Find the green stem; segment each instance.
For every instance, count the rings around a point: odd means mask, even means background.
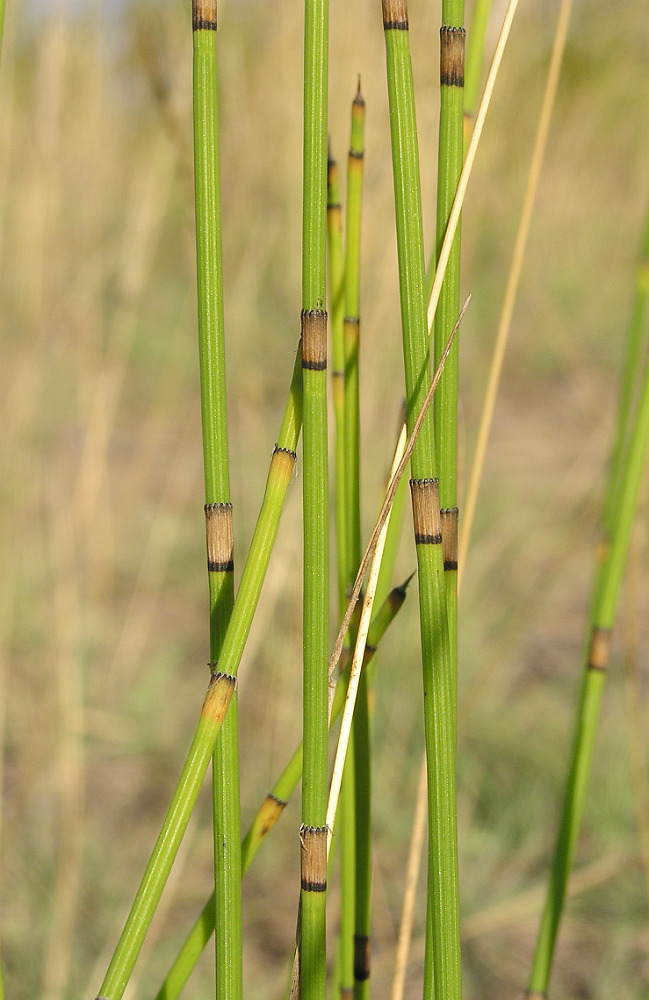
[[[327,787],[328,673],[328,488],[326,367],[327,347],[327,315],[324,308],[326,295],[327,99],[328,0],[305,0],[303,220],[302,265],[303,487],[304,573],[303,606],[303,753],[301,857],[300,997],[304,1000],[326,1000],[326,935],[327,833],[325,824]]]
[[[595,582],[590,619],[589,639],[584,660],[584,670],[575,727],[571,760],[565,791],[545,906],[542,917],[529,984],[530,994],[544,994],[547,990],[568,878],[572,867],[582,814],[609,655],[610,633],[615,619],[621,585],[627,558],[632,528],[649,445],[649,367],[645,365],[643,383],[634,419],[630,423],[623,463],[616,466],[617,483],[610,476],[608,489],[615,497],[612,507],[607,504],[611,533],[610,546]]]
[[[345,307],[344,296],[344,259],[341,203],[337,163],[330,155],[328,160],[327,211],[329,259],[330,315],[332,338],[332,383],[335,425],[335,498],[336,542],[339,604],[342,615],[346,602],[345,512],[345,454],[344,437],[345,405],[344,397],[345,361],[345,351],[343,335],[343,324]]]
[[[241,857],[242,875],[248,870],[261,845],[283,812],[288,800],[300,781],[302,773],[302,744],[300,743],[278,780],[258,811],[242,843]],[[215,898],[212,894],[195,922],[157,995],[155,1000],[177,1000],[182,990],[214,930]],[[375,615],[369,632],[363,669],[373,670],[375,652],[387,629],[403,605],[409,580],[392,590]],[[337,681],[331,712],[331,725],[342,712],[346,696],[349,673],[348,669]]]
[[[216,668],[234,602],[232,531],[228,458],[223,301],[216,34],[217,22],[217,0],[193,0],[193,88],[194,172],[199,320],[199,345],[210,607],[210,661]],[[240,820],[237,699],[235,691],[230,708],[217,739],[213,759],[213,810],[216,917],[215,954],[217,1000],[240,1000],[242,993],[242,965]]]
[[[191,747],[155,848],[99,995],[107,1000],[119,1000],[136,960],[149,924],[175,857],[215,746],[222,719],[215,716],[209,706],[215,701],[210,687]],[[292,476],[302,417],[301,349],[298,349],[288,398],[277,443],[272,457],[264,496],[235,602],[224,639],[219,660],[219,673],[234,681],[257,604],[277,532],[284,499]],[[150,885],[154,885],[157,896],[152,905],[144,905],[141,896],[146,894]]]
[[[425,982],[425,1000],[435,995],[446,1000],[460,1000],[461,990],[455,787],[455,734],[454,703],[437,484],[433,414],[428,411],[411,457],[412,476],[411,487],[418,563],[429,809],[428,901],[431,915],[429,951],[432,949],[434,981]],[[409,432],[422,404],[431,381],[427,325],[419,165],[412,75],[409,48],[406,0],[383,0],[396,216],[400,290]]]
[[[198,725],[177,787],[163,825],[114,954],[101,987],[98,1000],[118,1000],[122,997],[164,887],[198,796],[218,735],[235,687],[235,677],[216,673],[212,678],[204,701]]]

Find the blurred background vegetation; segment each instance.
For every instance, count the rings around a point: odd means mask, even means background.
[[[7,996],[48,1000],[95,995],[176,780],[204,692],[208,654],[191,179],[191,8],[166,2],[16,4],[8,0],[0,84],[1,465],[0,470],[0,728],[4,737],[0,925]],[[637,249],[649,191],[649,21],[644,3],[581,0],[575,4],[562,80],[494,426],[461,609],[459,759],[460,857],[466,1000],[514,997],[527,979],[569,746],[601,497]],[[222,0],[218,11],[226,308],[235,561],[241,567],[257,511],[297,345],[300,292],[302,19],[299,3]],[[649,973],[647,830],[646,746],[649,636],[644,504],[631,561],[577,860],[577,877],[560,936],[553,999],[645,995]],[[367,105],[362,351],[364,531],[369,531],[393,444],[403,386],[383,40],[378,0],[331,4],[331,147],[344,168],[350,106],[359,72]],[[466,479],[559,3],[529,0],[520,7],[464,213],[463,288],[474,295],[462,329],[461,454]],[[417,608],[413,593],[381,649],[375,696],[374,991],[387,995],[422,743]],[[300,736],[300,462],[240,675],[243,823],[248,822]],[[246,993],[262,1000],[283,994],[295,925],[299,816],[293,803],[244,882]],[[211,890],[209,794],[190,829],[129,997],[153,997],[183,935]],[[410,0],[427,233],[434,231],[439,3]],[[422,898],[406,996],[420,996],[423,953]],[[213,961],[210,949],[186,989],[189,998],[207,995]],[[396,583],[416,566],[410,531],[404,531]]]

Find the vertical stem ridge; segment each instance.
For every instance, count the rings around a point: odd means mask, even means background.
[[[234,602],[232,520],[229,479],[223,305],[217,62],[216,44],[217,0],[192,0],[194,161],[200,369],[210,613],[210,660],[216,671]],[[213,756],[213,814],[216,930],[215,939],[216,1000],[242,1000],[242,961],[240,823],[237,694],[217,738]]]
[[[429,854],[428,859],[428,903],[430,915],[426,966],[434,975],[425,981],[424,1000],[437,996],[446,1000],[460,1000],[461,988],[455,787],[455,733],[453,683],[450,653],[436,468],[434,419],[430,409],[425,417],[411,457],[414,530],[417,546],[428,785]],[[419,165],[412,74],[408,37],[408,12],[405,0],[383,0],[383,4],[394,181],[408,427],[410,432],[431,383],[428,343]]]

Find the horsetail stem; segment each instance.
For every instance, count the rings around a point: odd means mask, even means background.
[[[210,611],[210,659],[216,670],[234,601],[232,513],[229,484],[222,269],[217,60],[216,44],[217,0],[192,0],[193,60],[194,186],[195,194],[197,271],[199,314],[199,347]],[[216,914],[215,957],[217,1000],[240,1000],[242,993],[242,955],[239,768],[237,698],[235,691],[229,711],[216,741],[213,758],[213,819]]]
[[[464,0],[445,0],[442,4],[442,25],[440,33],[440,109],[437,196],[436,250],[441,249],[463,164],[464,58],[465,51]],[[459,338],[455,339],[434,402],[435,434],[440,484],[440,503],[443,510],[448,512],[442,523],[448,522],[451,533],[457,530],[457,437]],[[437,364],[459,312],[460,292],[461,224],[458,222],[441,291],[433,328],[434,358]],[[448,619],[454,702],[457,696],[457,550],[454,560],[444,560],[446,579],[446,602]],[[429,294],[432,283],[426,287]]]
[[[299,944],[300,1000],[324,1000],[326,991],[326,829],[325,825],[327,770],[328,694],[328,492],[326,366],[327,349],[326,276],[327,135],[327,96],[328,0],[305,0],[304,63],[304,133],[302,283],[303,473],[304,588],[303,601],[303,756],[301,847],[301,928]]]
[[[427,952],[432,950],[433,982],[428,977],[424,995],[426,1000],[434,994],[447,1000],[459,1000],[461,993],[455,787],[455,733],[453,684],[448,628],[436,468],[433,414],[428,412],[411,457],[413,512],[418,563],[429,804],[429,875],[428,904],[431,915],[431,934],[427,936]],[[396,216],[400,291],[409,429],[430,384],[419,166],[413,87],[408,38],[408,12],[406,0],[383,0]]]
[[[327,185],[327,219],[329,260],[330,320],[332,340],[332,390],[335,425],[335,511],[338,593],[340,613],[344,611],[346,588],[345,525],[345,458],[344,435],[344,403],[345,353],[343,335],[344,303],[344,260],[342,214],[338,168],[330,152],[328,160]]]
[[[212,676],[203,704],[198,725],[180,779],[133,904],[100,990],[97,1000],[121,1000],[170,871],[195,804],[208,765],[212,755],[216,739],[232,697],[236,682],[233,676],[217,673]]]
[[[281,775],[263,802],[242,842],[241,853],[241,875],[245,874],[262,844],[283,812],[287,802],[300,780],[302,772],[302,744],[300,743]],[[215,897],[212,893],[184,942],[157,995],[155,1000],[177,1000],[184,986],[214,931]],[[370,669],[374,655],[387,629],[403,605],[411,578],[392,590],[374,616],[367,641],[363,669]],[[346,696],[350,665],[338,679],[333,700],[330,724],[336,721],[342,711]]]
[[[602,694],[608,666],[611,634],[627,559],[634,518],[649,446],[649,366],[645,364],[637,407],[633,418],[629,420],[628,437],[623,459],[615,468],[616,480],[612,477],[613,465],[609,473],[604,511],[612,520],[604,529],[610,528],[611,534],[601,567],[596,571],[590,615],[589,635],[584,658],[584,668],[575,724],[572,752],[546,897],[528,988],[529,994],[546,993],[550,977],[556,940],[563,909],[567,882],[573,863],[589,774]],[[626,407],[623,394],[621,401],[621,418]]]
[[[359,374],[361,209],[363,177],[365,105],[358,80],[357,92],[352,103],[350,144],[348,158],[346,213],[344,295],[345,302],[344,333],[345,376],[344,383],[345,514],[346,592],[352,587],[359,566],[361,553],[360,492],[360,429]],[[339,824],[341,851],[341,990],[344,994],[354,988],[355,977],[354,940],[358,934],[359,908],[366,909],[368,904],[369,878],[367,870],[370,846],[366,844],[369,826],[369,780],[367,712],[359,702],[353,725],[354,737],[346,763]],[[362,681],[361,700],[367,700],[366,682]],[[355,642],[356,629],[352,627],[351,634]]]
[[[292,475],[296,458],[295,452],[302,420],[301,348],[298,348],[290,388],[277,443],[273,453],[261,508],[243,571],[240,585],[221,650],[218,673],[211,680],[197,728],[186,761],[155,847],[125,927],[103,983],[99,1000],[118,1000],[122,995],[182,838],[216,743],[227,705],[221,715],[213,709],[217,703],[213,689],[218,680],[217,691],[228,681],[232,683],[228,695],[228,705],[233,692],[236,674],[257,604],[278,528],[283,503]],[[155,887],[155,900],[149,893],[149,886]],[[225,664],[231,665],[229,674],[222,670]]]

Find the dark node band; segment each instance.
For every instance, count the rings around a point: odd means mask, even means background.
[[[217,24],[216,20],[210,20],[201,18],[193,19],[193,31],[205,30],[216,31],[217,29]]]
[[[442,534],[415,534],[415,540],[416,544],[427,545],[434,545],[442,543]]]
[[[273,451],[273,455],[278,454],[284,454],[296,461],[297,457],[296,452],[292,450],[282,446],[276,444]]]
[[[350,158],[360,161],[364,160],[364,151],[356,151],[350,149],[348,154]]]
[[[208,561],[208,571],[211,573],[222,573],[233,572],[234,568],[234,562],[232,559],[225,562],[212,562]]]
[[[406,20],[404,21],[384,21],[383,28],[384,26],[384,30],[400,30],[407,31],[409,28],[408,21]]]
[[[237,679],[235,676],[226,674],[218,671],[218,662],[209,662],[208,667],[211,673],[210,682],[210,687],[223,680],[231,683],[232,687],[236,687]]]
[[[232,510],[232,502],[219,502],[215,503],[206,504],[204,507],[205,512],[207,513],[211,511],[222,510]]]
[[[301,883],[301,890],[308,892],[326,892],[327,888],[327,883],[325,879],[324,883],[318,882],[308,881],[302,878]]]
[[[280,799],[272,793],[267,794],[267,799],[271,800],[283,809],[288,805],[288,802]]]
[[[464,61],[465,39],[465,28],[459,27],[442,26],[440,35],[441,43],[440,70],[440,81],[442,85],[464,87]]]
[[[338,211],[342,211],[342,205],[339,203],[331,203],[327,205],[327,211],[329,212]]]
[[[308,370],[317,371],[321,371],[326,370],[327,366],[327,361],[307,361],[303,359],[302,362],[302,368]]]
[[[444,560],[444,571],[457,571],[458,567],[458,563],[457,560]]]

